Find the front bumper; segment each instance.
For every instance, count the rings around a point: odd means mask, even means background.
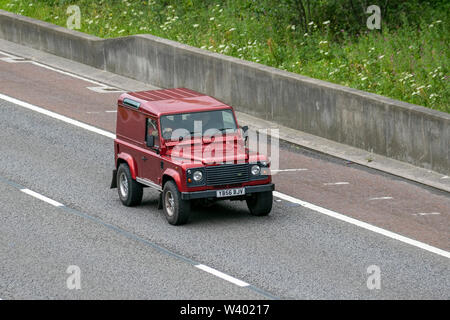
[[[184,200],[200,199],[205,198],[216,198],[216,191],[218,190],[206,190],[204,191],[186,192],[182,192],[181,195],[181,199]],[[275,188],[274,183],[269,184],[250,186],[246,186],[245,189],[245,195],[256,193],[269,191],[273,191]],[[222,199],[228,199],[226,198],[219,198]],[[232,198],[234,197],[229,197]]]

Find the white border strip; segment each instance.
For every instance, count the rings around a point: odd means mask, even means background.
[[[27,194],[56,207],[60,207],[64,206],[64,205],[56,201],[42,195],[31,190],[24,188],[26,189],[21,189],[19,190],[26,194]]]
[[[411,239],[401,235],[395,233],[372,225],[347,216],[318,206],[295,198],[276,191],[274,191],[273,194],[274,196],[289,202],[295,203],[307,208],[326,215],[371,231],[402,242],[406,243],[425,250],[445,257],[450,259],[450,252],[434,247],[416,240]]]
[[[249,284],[226,274],[202,264],[201,264],[194,266],[197,268],[214,275],[222,279],[232,283],[240,287],[244,287],[249,286]]]
[[[421,242],[372,225],[344,215],[318,206],[295,198],[276,191],[272,192],[274,196],[289,202],[295,203],[315,211],[337,219],[360,227],[365,229],[385,236],[411,245],[422,249],[445,257],[450,259],[450,252],[437,248]],[[115,134],[86,124],[44,109],[2,94],[0,94],[0,99],[8,101],[22,107],[47,115],[51,117],[79,127],[95,133],[97,133],[115,140]]]

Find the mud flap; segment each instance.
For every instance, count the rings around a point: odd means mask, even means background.
[[[158,209],[163,209],[162,197],[163,193],[164,192],[160,192],[160,194],[158,200]]]
[[[117,170],[113,170],[113,175],[110,188],[112,189],[117,188]]]

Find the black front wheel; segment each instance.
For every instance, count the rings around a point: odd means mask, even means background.
[[[271,212],[273,200],[273,196],[272,191],[265,191],[267,192],[262,192],[253,194],[250,198],[246,199],[247,205],[248,208],[251,214],[255,216],[265,216],[269,214]]]
[[[174,181],[168,181],[164,186],[162,198],[163,205],[163,209],[167,220],[170,224],[175,225],[181,225],[187,223],[190,213],[190,209],[191,205],[190,201],[181,199],[181,195]]]

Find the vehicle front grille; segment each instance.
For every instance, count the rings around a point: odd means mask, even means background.
[[[207,183],[208,186],[225,185],[232,184],[241,183],[249,181],[249,164],[230,164],[228,165],[221,165],[206,167],[206,171]]]

